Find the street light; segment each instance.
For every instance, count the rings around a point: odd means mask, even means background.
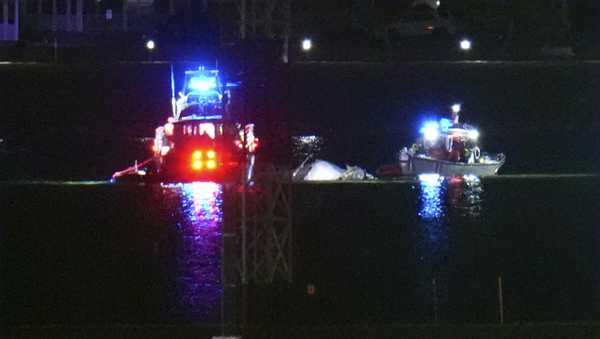
[[[146,42],[146,48],[150,51],[154,50],[156,46],[155,42],[151,39]]]
[[[312,48],[312,40],[309,38],[304,38],[301,45],[303,51],[306,52],[310,51]]]
[[[468,39],[464,39],[460,41],[460,46],[461,50],[466,51],[470,50],[472,46],[472,42]]]

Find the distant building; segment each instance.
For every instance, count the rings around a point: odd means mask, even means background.
[[[155,21],[157,14],[154,9],[153,0],[121,0],[117,1],[103,0],[21,0],[21,29],[31,35],[42,32],[67,32],[94,33],[108,31],[138,31],[146,29]]]
[[[286,56],[291,34],[291,0],[0,0],[0,24],[0,40],[23,40],[29,42],[46,44],[56,40],[63,46],[90,45],[117,42],[136,41],[141,34],[162,40],[161,46],[182,44],[227,45],[240,39],[282,40]]]
[[[0,0],[0,41],[15,41],[19,40],[19,26],[20,0]]]

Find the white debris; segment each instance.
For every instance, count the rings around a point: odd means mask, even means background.
[[[308,181],[339,180],[345,170],[333,164],[323,160],[315,160],[313,163],[304,166],[310,167],[306,173],[301,180]]]
[[[364,169],[357,166],[349,166],[347,165],[345,170],[335,164],[322,160],[317,159],[313,162],[308,164],[303,164],[294,171],[293,178],[296,181],[324,181],[347,180],[370,180],[375,178],[364,170]]]

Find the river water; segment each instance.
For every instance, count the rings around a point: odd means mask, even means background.
[[[600,315],[600,262],[599,241],[600,188],[598,176],[532,176],[522,175],[486,179],[460,178],[445,180],[429,176],[416,181],[389,183],[298,185],[294,187],[294,283],[284,289],[278,302],[276,318],[311,323],[392,321],[397,322],[496,322],[498,317],[498,276],[502,277],[506,321],[592,321]],[[3,182],[0,195],[2,274],[2,307],[8,324],[171,323],[217,323],[220,318],[222,289],[222,266],[223,186],[211,183],[137,186],[90,182]],[[306,294],[308,284],[315,286],[315,295]]]

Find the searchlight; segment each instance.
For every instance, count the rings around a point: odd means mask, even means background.
[[[439,136],[439,129],[440,127],[437,121],[429,121],[424,124],[420,131],[423,135],[425,141],[430,142],[435,142]]]

